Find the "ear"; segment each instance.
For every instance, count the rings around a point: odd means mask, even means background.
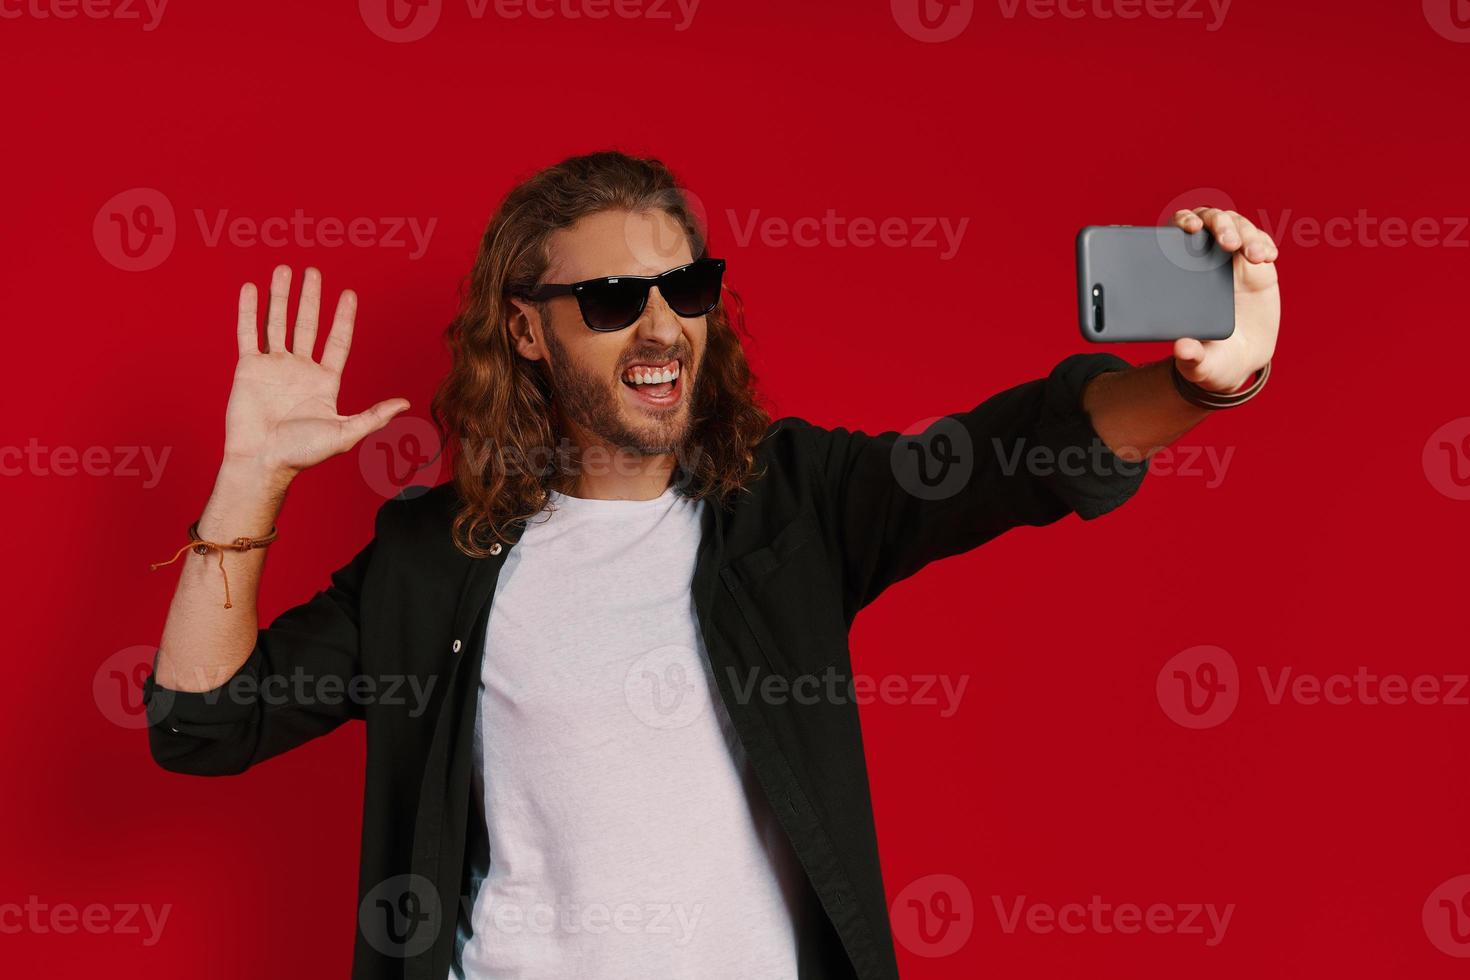
[[[510,298],[509,323],[508,323],[513,345],[520,355],[529,360],[541,360],[546,358],[546,346],[541,332],[549,326],[543,323],[539,313],[535,306],[516,298]]]

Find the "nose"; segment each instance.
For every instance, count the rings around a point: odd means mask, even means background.
[[[634,326],[639,338],[653,344],[665,347],[673,346],[682,333],[680,319],[663,298],[657,287],[651,287],[643,314]]]

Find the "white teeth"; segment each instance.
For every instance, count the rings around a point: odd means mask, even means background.
[[[666,383],[671,382],[679,377],[677,367],[670,367],[657,370],[637,368],[631,370],[624,376],[636,385]]]

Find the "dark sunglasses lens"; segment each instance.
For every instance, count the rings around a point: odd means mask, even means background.
[[[676,313],[685,317],[696,317],[706,314],[712,310],[719,300],[723,269],[723,263],[717,260],[702,260],[669,274],[658,285],[665,300]]]
[[[636,321],[641,312],[648,290],[647,283],[634,280],[592,283],[578,291],[577,296],[583,317],[588,326],[594,330],[607,331],[622,329]]]

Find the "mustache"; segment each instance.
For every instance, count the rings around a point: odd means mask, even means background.
[[[692,353],[688,345],[680,343],[670,348],[661,350],[655,349],[646,349],[635,350],[621,360],[618,370],[619,375],[631,364],[640,363],[659,363],[671,360],[679,360],[682,367],[689,367],[692,359]]]

